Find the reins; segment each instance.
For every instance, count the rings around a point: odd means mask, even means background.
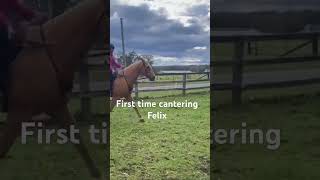
[[[46,45],[47,41],[44,30],[43,25],[40,25],[40,34],[42,43],[44,43],[44,47],[47,55],[53,67],[55,72],[56,78],[57,79],[59,83],[58,83],[60,91],[62,92],[60,92],[63,96],[64,92],[62,86],[62,82],[59,75],[59,70],[58,66],[54,60],[53,56],[50,50],[49,46]]]
[[[63,96],[65,93],[65,92],[62,84],[63,80],[60,75],[59,77],[60,71],[57,64],[56,63],[48,45],[47,44],[47,39],[44,30],[43,25],[40,25],[40,32],[41,40],[44,45],[45,50],[48,57],[54,69],[56,76],[56,78],[59,83],[58,82],[59,86],[60,92]],[[98,22],[96,26],[96,29],[98,29],[102,22],[104,17],[106,16],[106,12],[104,10],[101,15],[99,17]]]
[[[118,75],[121,76],[124,78],[128,88],[129,93],[131,93],[133,88],[134,87],[130,87],[130,85],[128,81],[127,76],[125,74],[125,70],[121,71],[124,73]],[[139,59],[141,60],[144,67],[145,68],[146,64],[145,66],[145,61],[143,59]],[[138,79],[136,80],[140,80],[142,79]],[[142,78],[145,79],[147,78]]]

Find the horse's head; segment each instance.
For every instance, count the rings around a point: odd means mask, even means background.
[[[149,62],[142,57],[137,57],[136,60],[140,60],[143,66],[142,71],[141,69],[141,73],[142,75],[147,77],[150,81],[154,81],[155,79],[155,74],[153,68]]]

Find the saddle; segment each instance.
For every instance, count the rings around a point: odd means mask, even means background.
[[[122,78],[120,77],[124,78],[125,81],[127,86],[128,86],[129,93],[130,92],[132,92],[133,88],[134,87],[130,87],[128,82],[127,79],[127,78],[124,73],[124,70],[123,70],[119,71],[119,73],[117,75],[116,80],[118,78]]]
[[[48,44],[44,44],[40,42],[26,40],[23,44],[18,46],[11,40],[9,40],[8,43],[2,45],[0,49],[1,49],[0,58],[0,92],[2,103],[2,107],[0,110],[0,112],[7,112],[8,110],[8,97],[7,93],[8,83],[10,77],[9,76],[10,70],[9,72],[10,66],[10,64],[12,64],[21,50],[25,47],[39,48],[43,47]],[[69,87],[67,88],[73,88],[71,87],[73,86]]]

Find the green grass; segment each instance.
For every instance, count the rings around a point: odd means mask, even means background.
[[[41,180],[45,179],[50,180],[57,180],[55,179],[67,180],[71,179],[86,180],[91,179],[90,175],[80,155],[72,145],[60,145],[56,144],[44,145],[37,145],[34,139],[29,138],[28,145],[20,145],[21,140],[19,138],[16,143],[12,148],[6,159],[1,159],[0,164],[0,169],[1,179],[8,180],[19,180],[23,179],[28,180]],[[99,168],[101,173],[105,172],[105,146],[101,145],[94,145],[88,141],[88,136],[87,134],[85,142],[88,147],[92,157]],[[82,132],[86,132],[88,128],[84,125],[82,125]]]
[[[199,94],[190,94],[186,96],[165,97],[148,99],[148,101],[183,101],[187,99],[191,101],[196,101],[200,104],[198,110],[185,109],[139,108],[146,121],[145,123],[140,123],[133,109],[129,108],[116,108],[111,114],[111,175],[112,179],[200,179],[209,179],[209,133],[210,129],[209,124],[209,93],[203,93]],[[161,111],[167,113],[168,118],[164,120],[151,120],[146,117],[148,111]]]
[[[213,155],[214,159],[211,163],[211,175],[213,179],[228,180],[256,180],[283,179],[298,180],[319,179],[320,157],[319,153],[320,147],[319,139],[320,135],[320,113],[319,109],[320,103],[319,85],[304,86],[288,88],[274,89],[252,90],[243,93],[243,105],[235,107],[231,106],[231,91],[219,91],[213,92],[212,100],[214,103],[215,112],[213,118],[216,129],[241,129],[241,123],[244,122],[248,125],[246,129],[281,129],[281,144],[280,149],[273,151],[266,149],[266,145],[241,145],[238,140],[235,145],[218,145]],[[259,57],[245,55],[245,59],[277,57],[287,51],[302,43],[302,41],[271,41],[259,43]],[[302,63],[282,64],[255,66],[244,66],[244,72],[270,72],[282,70],[306,70],[320,67],[319,61],[310,63]],[[233,54],[232,44],[217,44],[212,48],[213,60],[224,60],[232,58]],[[214,69],[216,76],[231,79],[232,75],[231,67],[215,67]],[[311,55],[311,50],[310,45],[300,50],[289,56],[300,56]]]
[[[275,95],[275,91],[273,91],[273,98],[271,93],[263,98],[261,92],[259,99],[253,91],[250,97],[256,97],[251,99],[247,99],[242,106],[235,108],[227,103],[223,102],[223,96],[221,93],[219,101],[215,107],[216,111],[214,118],[217,129],[241,128],[241,122],[247,122],[247,129],[256,129],[254,128],[265,129],[275,128],[281,130],[281,144],[280,149],[273,151],[267,150],[265,145],[241,145],[239,142],[234,145],[218,145],[214,156],[215,160],[212,163],[212,175],[214,179],[229,180],[237,179],[242,180],[254,180],[285,179],[296,180],[319,179],[320,157],[320,140],[319,142],[320,133],[319,129],[320,125],[320,97],[319,90],[313,89],[313,94],[311,91],[307,93],[292,93],[288,95]],[[213,98],[217,97],[216,93]]]
[[[72,179],[83,180],[87,180],[91,178],[85,164],[76,150],[73,145],[69,144],[63,145],[54,144],[46,145],[42,145],[36,144],[35,138],[30,137],[27,145],[22,145],[20,139],[18,139],[6,158],[0,160],[0,177],[4,180],[22,180],[20,179],[29,180],[68,180]],[[105,163],[106,155],[106,145],[95,145],[90,142],[88,133],[89,123],[94,125],[98,128],[105,119],[104,117],[95,116],[87,122],[78,123],[90,153],[101,173],[106,177],[106,161]],[[106,112],[105,105],[106,103],[105,98],[97,98],[93,100],[93,112],[101,114]],[[74,99],[70,102],[70,106],[73,113],[79,114],[79,99]],[[6,115],[1,115],[2,119],[4,119]]]

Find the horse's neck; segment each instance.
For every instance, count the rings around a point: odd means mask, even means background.
[[[141,70],[141,62],[137,62],[133,64],[124,69],[126,77],[129,82],[127,83],[134,84],[136,82],[140,74]]]
[[[48,43],[55,44],[49,48],[52,55],[53,59],[60,68],[66,72],[72,72],[76,66],[80,64],[81,60],[87,53],[96,38],[98,31],[98,27],[101,16],[106,8],[102,0],[86,0],[75,7],[67,11],[63,14],[50,21],[44,25],[45,34]]]

